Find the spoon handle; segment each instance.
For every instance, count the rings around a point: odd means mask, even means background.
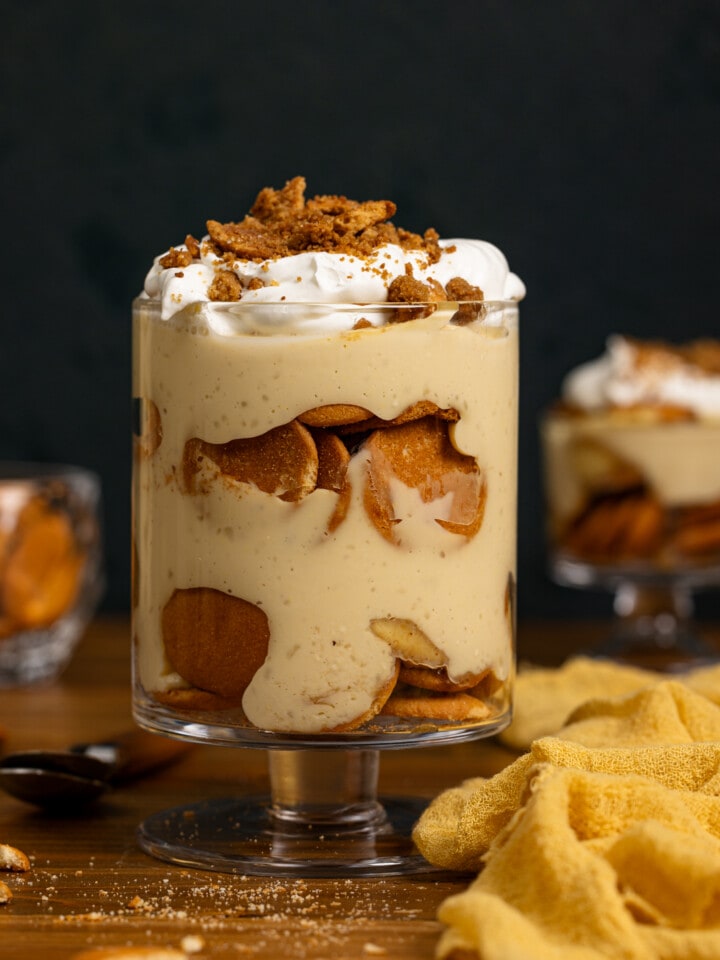
[[[192,748],[191,744],[150,733],[139,728],[120,733],[100,742],[94,743],[76,744],[71,749],[73,753],[94,757],[110,765],[108,780],[114,783],[126,782],[175,762],[187,754]]]

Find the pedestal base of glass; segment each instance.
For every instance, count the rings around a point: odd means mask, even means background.
[[[509,704],[496,716],[480,724],[448,725],[447,729],[428,730],[387,742],[387,736],[357,733],[345,740],[330,737],[316,747],[310,738],[294,741],[279,735],[238,728],[212,729],[209,725],[181,723],[176,719],[158,722],[159,713],[147,717],[136,702],[136,719],[148,729],[184,739],[244,746],[267,746],[271,793],[267,796],[234,796],[205,800],[152,814],[138,828],[138,844],[147,853],[169,863],[225,873],[286,877],[370,877],[440,873],[419,854],[412,841],[412,828],[429,801],[414,797],[378,797],[378,782],[381,749],[453,743],[490,736],[506,727],[510,718]]]
[[[236,874],[291,877],[366,877],[432,873],[436,871],[415,849],[410,834],[427,801],[406,797],[377,799],[379,750],[323,750],[269,750],[271,795],[262,797],[233,797],[204,801],[160,812],[147,818],[138,829],[138,844],[146,852],[158,858],[179,865]]]
[[[142,824],[138,834],[140,846],[148,853],[177,864],[216,871],[253,875],[319,877],[362,876],[366,877],[431,872],[431,866],[415,851],[410,833],[425,803],[411,798],[395,798],[378,801],[368,789],[368,780],[377,769],[378,752],[352,752],[346,757],[302,752],[294,753],[272,752],[270,764],[273,794],[265,797],[237,797],[206,801],[153,815]],[[290,772],[304,777],[313,770],[313,796],[299,800],[292,788],[283,796],[292,779]]]
[[[705,640],[694,620],[694,591],[720,583],[720,568],[712,567],[689,571],[665,571],[639,566],[599,566],[560,555],[552,559],[551,574],[557,584],[578,588],[604,589],[613,593],[614,618],[605,640],[585,653],[660,672],[679,672],[720,660],[720,650]]]

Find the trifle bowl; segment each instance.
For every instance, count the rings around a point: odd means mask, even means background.
[[[542,418],[541,433],[543,445],[551,573],[557,582],[570,587],[608,589],[614,594],[614,624],[607,640],[597,652],[660,669],[680,669],[719,654],[703,639],[693,618],[693,594],[698,590],[720,586],[720,341],[704,340],[678,344],[612,335],[602,356],[571,371],[564,381],[561,398]]]
[[[377,798],[377,774],[381,750],[453,743],[496,733],[510,720],[514,652],[518,305],[523,288],[495,247],[476,241],[444,241],[397,230],[388,219],[395,205],[324,196],[305,201],[303,180],[297,178],[278,191],[266,189],[241,223],[208,223],[209,234],[159,257],[134,308],[134,391],[137,412],[134,465],[134,713],[139,724],[159,733],[206,743],[268,749],[270,796],[236,797],[164,811],[140,826],[140,845],[161,858],[235,872],[317,875],[398,873],[428,868],[412,847],[408,833],[423,804],[413,798]]]

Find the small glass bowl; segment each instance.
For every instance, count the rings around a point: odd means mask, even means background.
[[[56,678],[67,665],[102,594],[104,582],[101,568],[100,481],[94,473],[80,467],[51,464],[0,462],[0,688],[31,684]]]

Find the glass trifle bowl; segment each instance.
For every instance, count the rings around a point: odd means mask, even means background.
[[[134,712],[139,724],[155,732],[206,743],[267,749],[271,788],[269,797],[230,797],[164,811],[143,822],[138,835],[143,849],[166,860],[232,872],[315,876],[392,874],[430,869],[414,849],[408,834],[423,805],[414,798],[377,798],[379,754],[384,749],[446,744],[493,734],[509,723],[514,659],[518,306],[516,300],[332,303],[286,300],[193,302],[169,315],[161,297],[142,296],[134,302],[134,390],[137,406],[134,469]]]

